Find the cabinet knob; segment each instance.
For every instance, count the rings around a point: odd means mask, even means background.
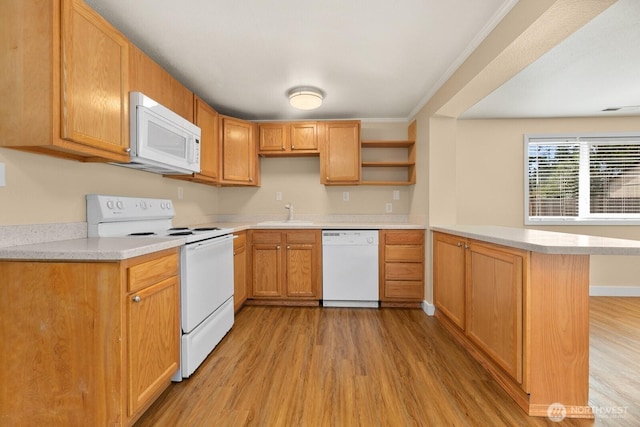
[[[285,146],[282,146],[281,149],[282,150],[284,151],[286,149]]]
[[[276,249],[279,250],[281,249],[279,244],[278,246],[277,244]]]
[[[461,247],[462,245],[461,241],[460,243],[459,241],[457,244],[457,247]]]
[[[126,147],[125,152],[130,153],[131,152],[131,148],[127,148]]]
[[[289,245],[287,245],[286,249],[289,250],[291,249]]]
[[[469,249],[469,245],[467,244],[464,245],[465,249]]]
[[[137,302],[136,303],[141,301],[141,297],[138,295],[137,295],[132,298],[133,302]]]
[[[295,148],[294,145],[291,145],[291,149],[294,149]]]

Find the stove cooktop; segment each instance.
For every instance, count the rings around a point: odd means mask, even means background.
[[[136,198],[132,197],[101,195],[87,195],[87,220],[89,237],[134,237],[138,236],[151,237],[180,237],[185,238],[187,243],[190,243],[217,237],[231,233],[231,229],[225,229],[213,226],[209,227],[173,227],[172,221],[175,214],[172,201],[167,199]]]

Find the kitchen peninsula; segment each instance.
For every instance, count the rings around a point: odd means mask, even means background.
[[[453,335],[490,373],[527,414],[534,416],[553,416],[557,410],[559,415],[576,418],[593,418],[592,410],[588,405],[589,375],[589,255],[640,255],[640,241],[627,240],[526,229],[490,226],[433,226],[433,273],[436,316]]]

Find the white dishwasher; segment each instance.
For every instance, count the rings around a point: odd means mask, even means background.
[[[379,304],[378,230],[323,230],[322,234],[323,268],[323,306],[332,307],[362,307],[377,308]]]

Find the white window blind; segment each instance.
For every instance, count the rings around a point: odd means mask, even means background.
[[[541,222],[549,223],[594,222],[611,223],[617,221],[625,222],[632,221],[640,223],[640,134],[591,135],[525,135],[525,174],[525,224],[533,224]]]

